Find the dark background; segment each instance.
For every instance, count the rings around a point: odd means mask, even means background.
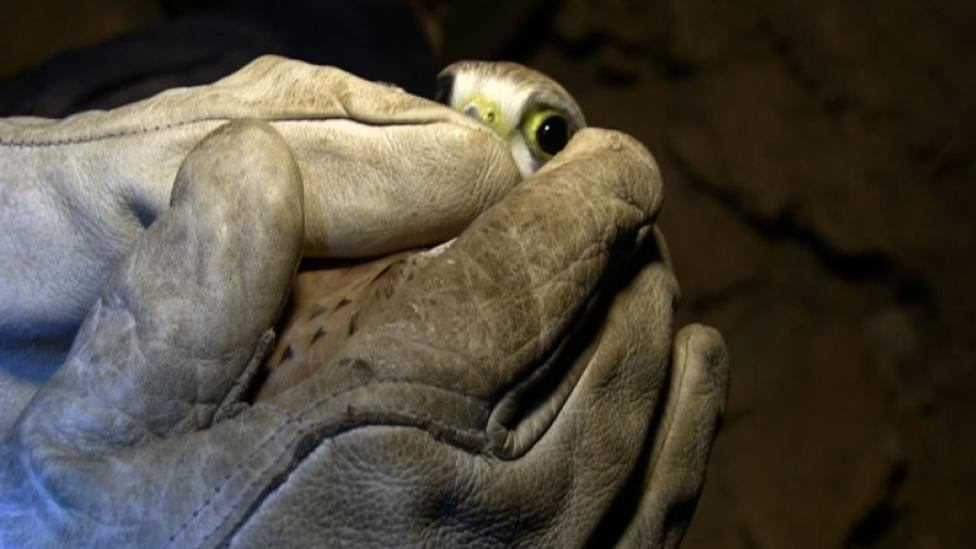
[[[976,296],[970,289],[976,273],[976,172],[976,2],[850,0],[739,2],[698,0],[432,1],[299,2],[156,0],[33,1],[5,3],[0,38],[0,114],[66,115],[81,109],[111,107],[175,85],[204,83],[232,71],[260,53],[272,52],[339,66],[422,93],[432,91],[433,77],[445,62],[464,57],[513,59],[534,66],[563,83],[577,98],[592,125],[621,129],[636,136],[654,152],[664,172],[666,203],[661,220],[684,293],[679,319],[714,324],[724,333],[732,356],[733,382],[727,419],[713,452],[706,489],[683,547],[744,549],[845,547],[974,548],[976,473],[974,335]]]

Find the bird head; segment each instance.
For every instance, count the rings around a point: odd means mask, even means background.
[[[512,155],[523,176],[532,174],[565,147],[572,135],[586,125],[583,114],[572,96],[560,85],[544,74],[516,63],[505,62],[461,61],[448,66],[439,74],[436,100],[480,121],[495,131],[509,144]]]

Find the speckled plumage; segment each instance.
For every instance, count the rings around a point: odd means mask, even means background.
[[[356,331],[362,314],[369,314],[369,308],[364,312],[364,306],[391,287],[384,283],[395,266],[402,265],[411,257],[409,252],[390,255],[374,260],[353,265],[338,263],[305,269],[298,274],[293,288],[291,301],[279,327],[280,335],[273,351],[266,361],[267,378],[257,394],[257,399],[268,399],[303,380],[315,372],[315,366],[324,362]]]

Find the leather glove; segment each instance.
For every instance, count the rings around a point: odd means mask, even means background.
[[[37,394],[0,448],[0,544],[7,546],[363,546],[380,545],[569,546],[589,543],[673,547],[679,542],[700,490],[708,452],[725,399],[727,362],[720,335],[697,325],[672,334],[672,311],[678,292],[661,236],[652,226],[661,201],[660,178],[652,158],[637,142],[619,133],[585,129],[551,162],[492,207],[488,198],[472,208],[486,210],[449,246],[411,258],[377,280],[355,332],[332,350],[311,350],[295,360],[313,364],[305,380],[252,405],[240,400],[271,341],[267,331],[280,311],[317,211],[312,181],[293,140],[274,123],[243,121],[224,125],[197,142],[179,166],[169,209],[161,208],[150,227],[136,234],[83,323],[65,363]],[[473,180],[507,192],[511,167],[492,153],[471,172],[441,171],[439,181],[466,187]],[[389,235],[389,249],[422,243],[420,238],[399,240],[397,226],[410,235],[411,221],[380,212],[391,228],[366,238],[377,243]],[[342,144],[326,142],[317,161],[327,166]],[[457,130],[458,139],[489,134]],[[453,235],[428,231],[430,242]],[[405,191],[429,197],[424,186]],[[443,125],[471,128],[453,118]],[[386,147],[407,146],[391,138]]]
[[[373,255],[448,240],[521,180],[505,144],[492,131],[460,113],[386,85],[366,81],[336,69],[266,55],[229,77],[207,86],[171,90],[141,102],[107,112],[91,111],[60,120],[19,117],[0,120],[0,339],[0,437],[6,431],[44,379],[63,362],[72,337],[122,257],[140,235],[169,207],[176,173],[192,148],[211,132],[231,119],[255,118],[267,121],[286,141],[305,182],[304,256],[349,257]]]

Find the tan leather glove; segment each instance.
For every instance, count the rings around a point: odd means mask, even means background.
[[[637,142],[619,133],[584,129],[557,158],[473,222],[450,247],[411,259],[378,280],[354,334],[319,357],[313,349],[296,359],[313,363],[308,379],[252,406],[239,401],[270,341],[266,333],[282,306],[314,214],[308,175],[287,135],[265,122],[243,121],[221,127],[194,146],[181,165],[169,208],[133,241],[87,317],[64,366],[44,385],[0,448],[0,545],[51,546],[386,546],[390,545],[565,546],[590,542],[672,548],[680,540],[703,480],[707,455],[724,402],[727,368],[722,340],[714,331],[694,325],[673,336],[671,320],[677,289],[662,240],[653,227],[662,194],[654,159]],[[457,186],[508,176],[492,164],[479,166]]]
[[[303,254],[307,256],[344,257],[372,255],[440,242],[455,236],[486,208],[500,199],[521,179],[504,143],[486,127],[446,107],[405,93],[387,85],[369,82],[337,69],[267,55],[212,85],[172,90],[117,110],[85,112],[63,120],[20,118],[0,119],[0,303],[0,395],[5,399],[0,415],[0,435],[4,434],[39,385],[63,362],[70,340],[124,254],[147,227],[169,207],[175,175],[189,153],[206,135],[232,119],[253,118],[265,120],[286,140],[303,179],[306,220]],[[252,181],[258,189],[268,183]],[[249,156],[251,151],[228,153]]]

